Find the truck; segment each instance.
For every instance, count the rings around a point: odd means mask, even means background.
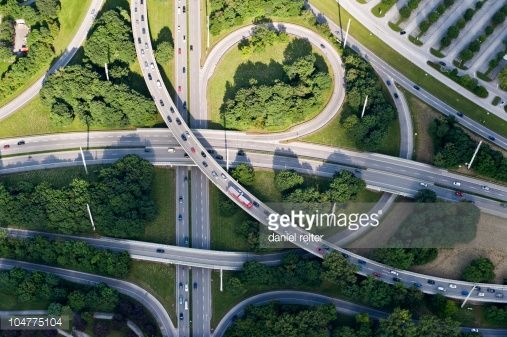
[[[229,194],[239,201],[245,206],[248,208],[251,208],[253,204],[251,200],[240,190],[239,190],[233,186],[229,186],[228,191]]]

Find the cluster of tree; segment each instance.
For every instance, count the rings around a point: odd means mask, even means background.
[[[402,20],[408,19],[412,13],[419,5],[421,1],[422,0],[409,0],[407,4],[401,8],[399,9],[399,13]]]
[[[494,324],[502,325],[506,323],[507,321],[507,309],[504,304],[503,306],[491,305],[492,306],[487,306],[485,310],[485,316],[488,321]]]
[[[494,69],[498,66],[503,59],[504,55],[507,54],[507,40],[506,38],[503,42],[503,49],[501,49],[496,53],[494,57],[489,60],[488,64],[488,68],[486,72],[486,74],[488,74]],[[507,72],[501,73],[503,72],[500,72],[499,77],[499,84],[502,90],[507,90]],[[502,75],[503,73],[503,82],[500,76]]]
[[[344,53],[344,62],[346,75],[347,109],[342,113],[341,124],[348,134],[360,148],[371,151],[377,150],[386,140],[388,136],[388,129],[391,122],[396,118],[396,114],[395,110],[388,99],[386,98],[381,85],[372,67],[358,55],[347,48]],[[361,118],[362,111],[366,96],[368,96],[367,106],[365,110],[364,117]]]
[[[127,64],[133,63],[136,57],[129,15],[128,11],[119,7],[118,8],[109,10],[103,13],[96,21],[92,28],[92,32],[84,46],[85,57],[92,63],[97,66],[102,68],[106,63],[108,64],[117,61]]]
[[[247,186],[251,186],[253,184],[255,177],[255,172],[252,166],[249,165],[245,163],[240,163],[242,164],[239,164],[234,168],[230,170],[230,173],[232,177],[243,185]]]
[[[499,74],[498,76],[499,86],[501,89],[507,91],[507,66],[503,68],[503,69]]]
[[[468,266],[466,266],[464,270],[462,275],[462,279],[469,282],[486,283],[493,282],[495,275],[494,271],[495,267],[494,265],[488,258],[480,257],[470,262]]]
[[[44,0],[35,2],[33,6],[20,6],[17,0],[5,0],[0,2],[0,17],[2,17],[2,22],[0,25],[0,60],[4,60],[14,61],[2,75],[0,79],[0,99],[7,97],[24,84],[26,80],[37,73],[42,68],[49,64],[54,55],[54,50],[53,43],[59,32],[60,27],[58,19],[58,15],[60,10],[60,4],[59,0]],[[20,57],[12,58],[12,44],[14,31],[12,27],[15,19],[24,19],[26,23],[31,29],[27,43],[29,50],[27,57]]]
[[[210,31],[213,35],[217,35],[222,31],[232,27],[240,25],[249,20],[260,17],[287,17],[300,16],[304,8],[304,0],[215,0],[211,2],[210,17]]]
[[[332,304],[309,307],[290,305],[284,305],[273,303],[260,306],[250,306],[245,309],[245,313],[243,317],[236,320],[232,326],[225,333],[225,337],[237,337],[258,336],[261,331],[263,337],[286,336],[329,336],[329,325],[337,318],[336,309]]]
[[[297,39],[290,42],[285,51],[285,58],[282,66],[283,74],[280,78],[273,79],[272,83],[266,84],[260,83],[254,78],[250,79],[248,86],[237,88],[231,98],[226,98],[220,109],[220,114],[227,128],[240,129],[245,130],[253,127],[258,129],[288,127],[295,123],[304,121],[321,102],[321,97],[326,90],[330,88],[332,81],[327,69],[319,69],[317,62],[318,55],[314,54],[308,41]],[[298,50],[299,46],[306,47]]]
[[[482,44],[494,31],[500,24],[504,22],[507,15],[507,4],[501,8],[492,16],[490,24],[485,28],[483,34],[482,34],[471,42],[460,52],[459,57],[461,65],[472,59],[476,53],[480,50]]]
[[[463,129],[458,126],[453,118],[440,118],[433,121],[430,126],[429,132],[433,139],[435,155],[434,164],[441,167],[448,168],[455,168],[466,163],[471,159],[477,144]],[[507,181],[507,158],[503,156],[501,152],[492,149],[486,144],[481,146],[473,164],[473,169],[478,173],[482,175],[503,181]]]
[[[435,7],[435,9],[430,12],[426,18],[425,20],[421,21],[419,25],[419,29],[421,33],[425,33],[443,14],[446,10],[454,4],[455,0],[443,0],[439,5]]]
[[[264,24],[259,24],[261,25],[256,25],[253,29],[252,35],[248,38],[244,38],[238,45],[239,50],[241,50],[243,54],[247,55],[253,53],[258,53],[266,51],[266,47],[272,46],[275,42],[279,41],[283,42],[288,40],[288,35],[284,32],[275,30],[274,27],[270,27]]]
[[[126,277],[129,271],[130,257],[127,252],[113,252],[109,250],[96,248],[91,246],[83,241],[67,241],[51,240],[41,237],[37,237],[33,239],[21,239],[4,235],[0,240],[0,257],[58,266],[60,267],[120,278]]]
[[[448,68],[434,62],[428,61],[427,63],[434,68],[460,85],[471,92],[478,96],[483,98],[488,97],[489,93],[485,87],[479,84],[479,81],[475,78],[474,78],[467,74],[460,75],[458,69],[453,67]]]
[[[60,232],[68,234],[91,232],[86,206],[89,203],[93,215],[97,232],[108,236],[137,238],[143,234],[145,224],[154,218],[156,211],[154,203],[151,197],[151,186],[153,178],[153,167],[149,162],[134,155],[128,155],[111,165],[100,169],[97,177],[91,178],[90,182],[80,179],[74,179],[69,185],[59,188],[52,187],[48,182],[43,182],[37,185],[24,181],[7,186],[0,183],[0,225],[5,226],[13,224],[27,228],[40,229]]]
[[[428,263],[434,260],[438,254],[438,250],[435,248],[381,248],[374,251],[372,258],[380,262],[399,269],[408,269],[413,266]]]
[[[58,125],[68,125],[77,119],[86,125],[117,127],[132,125],[139,126],[152,125],[156,119],[157,111],[153,101],[131,89],[125,84],[117,84],[106,81],[95,71],[85,66],[75,65],[61,69],[48,77],[41,91],[42,102],[51,109],[51,121]]]
[[[483,5],[486,0],[482,0],[477,2],[473,8],[468,8],[460,19],[459,19],[452,25],[448,28],[445,35],[441,38],[440,43],[440,50],[445,48],[449,46],[453,40],[457,38],[460,32],[465,26],[472,18],[475,14]]]

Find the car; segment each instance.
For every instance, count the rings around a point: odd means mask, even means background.
[[[405,35],[406,33],[406,31],[405,30],[401,30],[400,33],[400,35]]]
[[[184,5],[182,8],[183,13],[187,12],[186,11],[186,7]]]
[[[157,80],[156,83],[158,88],[162,88],[162,86],[160,80]]]
[[[183,141],[187,141],[187,138],[185,134],[181,134],[181,137]]]
[[[144,15],[141,15],[141,21],[144,21]]]
[[[420,182],[420,186],[427,187],[428,187],[428,183],[422,182]]]
[[[480,330],[476,328],[472,328],[471,327],[470,332],[473,332],[478,333],[479,331]]]
[[[176,123],[179,125],[183,124],[182,123],[180,119],[178,118],[176,118]]]
[[[178,216],[178,220],[181,221],[183,220],[182,216],[180,213]]]
[[[488,293],[495,293],[495,289],[489,288],[486,289]]]
[[[152,80],[152,76],[149,72],[148,74],[148,79],[151,80]]]
[[[203,161],[202,163],[204,167],[208,167],[208,165],[206,161]]]
[[[462,296],[468,296],[469,294],[469,292],[465,290],[462,290],[461,293]]]
[[[427,283],[433,285],[435,284],[435,281],[430,279],[429,280],[428,278]]]
[[[167,149],[168,153],[174,153],[175,152],[175,148],[170,147]]]
[[[193,288],[196,289],[197,289],[197,282],[194,282],[193,284]]]
[[[168,115],[167,118],[169,123],[172,123],[172,119],[171,116]]]
[[[135,8],[135,12],[137,12],[137,5]],[[94,8],[92,11],[92,15],[95,11],[95,10]]]
[[[182,305],[183,303],[183,298],[181,295],[179,298],[179,304]]]
[[[389,87],[391,85],[391,81],[389,80],[387,80],[386,83]]]
[[[490,135],[489,137],[488,135],[488,139],[492,140],[490,141],[495,141],[496,138],[495,137]]]
[[[201,151],[201,156],[204,158],[206,158],[206,153],[203,151]]]
[[[240,156],[245,156],[245,154],[244,150],[240,149],[239,151],[238,149],[237,155]]]
[[[159,248],[155,250],[157,251],[155,252],[159,253],[163,253],[166,251],[163,249]]]
[[[146,29],[144,28],[142,28],[142,34],[146,34]]]
[[[319,254],[324,254],[325,252],[325,250],[323,248],[319,247],[316,249],[316,252]]]
[[[178,86],[178,92],[181,92],[182,90],[181,86]]]
[[[182,282],[179,282],[179,288],[182,289],[183,287],[183,286]]]
[[[448,288],[455,289],[457,288],[456,284],[449,284],[448,286],[450,287]]]
[[[179,24],[177,27],[178,32],[181,31],[181,28]]]
[[[147,146],[144,148],[144,152],[148,153],[151,152],[151,148]]]
[[[218,173],[217,175],[216,171],[212,171],[212,175],[216,180],[218,177]]]
[[[191,147],[191,152],[194,153],[196,152],[196,149],[193,147]]]
[[[144,65],[147,70],[149,66],[147,61],[144,61]]]
[[[503,298],[504,296],[504,294],[502,293],[496,293],[495,297],[499,298]]]
[[[184,289],[186,293],[187,291],[188,293],[188,283],[185,283]]]
[[[215,159],[219,160],[223,160],[223,156],[219,154],[218,153],[215,157]]]
[[[485,295],[485,293],[483,292],[479,292],[478,295],[480,297],[484,297]]]
[[[455,196],[459,197],[463,197],[463,192],[459,191],[457,191],[453,194],[455,194]]]
[[[422,284],[417,282],[413,283],[413,285],[417,288],[421,288],[422,286]]]
[[[185,157],[183,158],[189,158],[189,157],[188,153],[185,152],[183,156]]]
[[[464,114],[460,112],[459,111],[456,115],[460,117],[463,117],[464,115]]]
[[[150,64],[151,69],[155,69],[154,63],[152,61]]]
[[[181,320],[183,320],[184,316],[183,317],[183,313],[180,313],[179,318]]]
[[[138,43],[141,44],[141,38],[138,37]]]
[[[401,279],[397,277],[393,277],[392,280],[395,282],[401,282]]]
[[[398,272],[394,270],[390,270],[390,273],[397,276],[400,274]]]
[[[373,272],[372,274],[374,277],[381,278],[381,274],[378,272]]]
[[[227,180],[227,176],[223,173],[221,173],[221,177],[225,180]]]
[[[141,49],[141,53],[144,58],[145,54],[144,49]]]
[[[165,106],[165,105],[162,99],[160,99],[159,102],[162,107]]]
[[[149,44],[145,43],[145,49],[148,49],[148,45]]]
[[[345,253],[342,253],[342,256],[347,259],[348,258],[351,256]]]
[[[211,149],[208,149],[207,152],[212,155],[215,153],[215,150]]]
[[[178,15],[181,14],[181,9],[179,6],[177,9],[177,13]],[[179,27],[179,26],[178,25],[178,27]]]
[[[253,206],[257,208],[260,206],[258,202],[257,201],[253,201]]]
[[[482,185],[482,189],[486,191],[489,191],[491,189],[489,187],[484,185],[483,187]]]
[[[446,63],[442,61],[439,61],[438,63],[443,66],[446,66]]]
[[[359,259],[358,262],[359,264],[364,265],[366,264],[366,261]]]
[[[183,201],[183,196],[179,196],[179,203],[182,203]]]
[[[17,142],[17,145],[25,145],[25,141],[23,140],[21,140]]]
[[[393,95],[395,99],[398,99],[399,97],[400,96],[396,93],[393,94]]]
[[[186,235],[184,238],[184,244],[188,246],[189,244],[189,239]]]
[[[445,292],[446,291],[443,287],[439,286],[438,285],[437,289],[442,292]]]
[[[187,103],[185,100],[183,103],[183,109],[186,110],[187,108]]]
[[[184,305],[184,309],[187,310],[188,310],[188,302],[189,301],[185,300]]]
[[[480,292],[481,291],[481,287],[480,286],[476,286],[475,289],[476,291]]]
[[[453,181],[453,185],[456,186],[461,186],[461,183],[457,181]]]
[[[420,87],[416,85],[414,85],[413,88],[417,90],[420,90]]]
[[[181,54],[181,48],[178,48],[178,54]]]
[[[176,112],[175,111],[173,107],[170,107],[170,112],[172,113]]]
[[[190,45],[190,51],[193,51],[193,45]]]
[[[182,73],[185,73],[186,72],[186,68],[184,66],[182,69]]]
[[[186,39],[186,35],[183,35],[183,41],[187,40]]]

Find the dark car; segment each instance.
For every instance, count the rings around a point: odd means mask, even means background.
[[[201,151],[201,156],[204,158],[206,158],[206,153],[203,151]]]
[[[416,288],[421,288],[422,286],[422,284],[421,283],[417,283],[417,282],[413,284]]]
[[[398,99],[399,97],[400,96],[396,93],[393,94],[393,95],[395,99]]]
[[[180,313],[179,318],[181,320],[183,320],[183,313]]]
[[[182,12],[185,13],[186,11],[186,7],[184,6],[182,6]]]
[[[495,137],[493,136],[488,136],[488,137],[491,141],[495,141]],[[18,144],[19,146],[19,143]]]
[[[417,90],[420,90],[420,87],[416,85],[414,85],[413,88]]]
[[[166,251],[163,249],[159,248],[155,251],[158,253],[163,253]]]
[[[141,44],[141,38],[138,38],[138,43]]]
[[[435,281],[430,279],[426,281],[428,282],[426,283],[434,285],[435,283]]]
[[[170,112],[172,113],[176,112],[175,111],[173,107],[170,107]]]
[[[188,152],[187,154],[185,151],[184,156],[185,158],[189,158]]]
[[[494,293],[495,291],[495,289],[489,288],[487,288],[487,292],[490,293]]]
[[[253,201],[253,205],[258,208],[259,207],[259,203],[257,201]]]
[[[3,149],[9,149],[10,147],[10,145],[9,144],[5,144],[3,147]]]
[[[389,80],[387,80],[386,83],[389,87],[391,85],[391,81]]]
[[[401,282],[401,279],[397,277],[393,277],[392,280],[395,282]]]
[[[152,80],[152,75],[150,74],[148,74],[148,79],[151,80]]]
[[[202,163],[204,167],[208,167],[208,165],[206,161],[203,161]]]
[[[218,160],[223,160],[223,156],[219,154],[218,154],[214,157]]]
[[[360,259],[359,261],[358,259],[358,263],[364,265],[366,264],[366,261]]]
[[[179,282],[179,288],[181,289],[183,286],[182,282]]]
[[[345,258],[349,258],[350,256],[348,254],[344,253],[342,253],[342,256]]]
[[[160,99],[159,102],[162,107],[165,106],[165,105],[162,99]]]
[[[17,145],[25,145],[25,141],[23,140],[19,141],[18,141]]]
[[[504,296],[504,294],[502,293],[498,293],[494,296],[498,298],[503,298]]]
[[[190,45],[190,51],[193,51],[193,45]]]
[[[181,137],[183,141],[187,141],[187,138],[185,134],[182,134]]]
[[[405,35],[406,33],[405,29],[404,31],[403,29],[401,32],[400,30],[400,35]]]
[[[468,296],[469,294],[469,292],[465,290],[462,290],[461,293],[462,296]]]
[[[178,215],[178,220],[181,221],[183,220],[181,219],[183,219],[181,214]]]
[[[446,63],[442,61],[439,61],[438,63],[443,66],[445,67],[446,65]]]
[[[172,123],[172,118],[169,116],[167,116],[168,122],[171,123]]]
[[[240,156],[245,156],[245,154],[244,150],[240,149],[239,151],[238,149],[237,155]]]
[[[208,153],[213,155],[215,152],[216,151],[212,149],[208,149],[207,151]]]
[[[464,116],[463,113],[459,112],[458,111],[457,116],[462,117]]]
[[[180,119],[178,118],[176,118],[176,123],[179,125],[183,124],[182,123]]]
[[[193,288],[196,289],[197,289],[197,284],[195,281],[193,284]]]

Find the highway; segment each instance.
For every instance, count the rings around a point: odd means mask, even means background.
[[[36,271],[53,274],[72,282],[89,285],[104,283],[122,293],[134,299],[144,306],[151,314],[158,324],[163,337],[178,337],[177,332],[171,321],[171,320],[161,303],[150,293],[136,285],[125,281],[92,274],[59,268],[37,264],[0,258],[0,269],[9,270],[13,268],[22,268],[31,271]]]
[[[364,57],[374,68],[383,72],[394,80],[409,92],[447,116],[455,116],[457,122],[468,129],[486,139],[490,136],[495,138],[494,144],[507,151],[507,138],[495,133],[479,123],[464,115],[461,118],[457,113],[461,113],[446,103],[435,97],[423,88],[417,89],[414,88],[415,83],[403,75],[387,63],[361,44],[349,34],[347,42],[348,46]],[[331,30],[338,39],[340,35],[340,29],[338,25],[323,14],[314,6],[310,3],[307,4],[315,15],[319,17],[321,21],[327,22]],[[442,78],[443,83],[459,92],[467,91],[443,75],[433,77]],[[432,75],[437,71],[427,65],[424,60],[425,67],[420,67]],[[349,6],[354,7],[353,1],[344,1],[342,5],[348,10]],[[360,21],[364,24],[372,24],[372,20],[362,18]],[[486,104],[479,100],[479,105],[486,108],[492,106],[488,103]],[[476,96],[471,94],[466,97],[470,99]],[[379,34],[374,29],[373,34]],[[408,58],[414,63],[414,58]],[[500,112],[506,117],[505,112]],[[363,18],[364,12],[361,16]],[[427,68],[430,68],[430,72]]]
[[[26,104],[38,94],[42,87],[44,80],[48,75],[53,73],[60,68],[68,64],[87,37],[87,35],[93,24],[95,17],[102,7],[105,0],[92,0],[90,7],[88,9],[85,17],[73,38],[61,56],[53,63],[48,72],[39,78],[35,83],[22,93],[17,96],[8,103],[0,108],[0,120],[4,119]]]

